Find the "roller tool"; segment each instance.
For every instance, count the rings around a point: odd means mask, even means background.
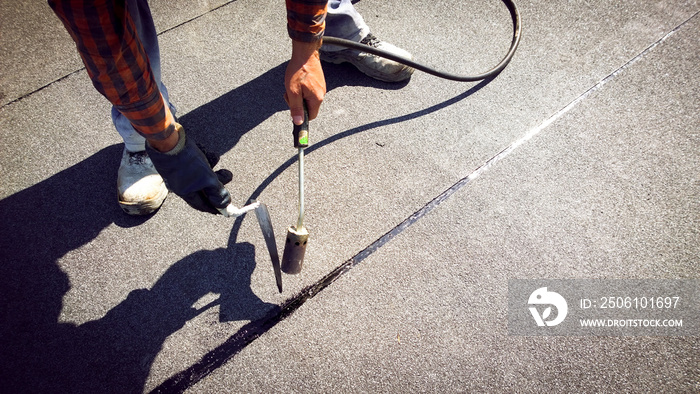
[[[290,226],[288,229],[282,260],[281,270],[288,274],[297,274],[301,271],[309,236],[308,230],[303,226],[304,212],[304,149],[308,147],[309,127],[308,112],[305,106],[304,111],[304,122],[300,125],[294,125],[293,133],[294,147],[298,148],[298,165],[299,187],[299,214],[296,226]]]

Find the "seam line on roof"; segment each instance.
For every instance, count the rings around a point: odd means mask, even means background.
[[[300,293],[284,302],[279,309],[274,309],[264,317],[246,324],[222,344],[205,355],[197,363],[167,379],[154,389],[150,393],[162,393],[184,392],[226,363],[251,343],[291,315],[307,301],[314,297],[338,279],[413,224],[425,216],[455,193],[482,175],[498,162],[505,158],[522,145],[541,132],[615,77],[639,61],[655,48],[669,38],[700,13],[699,11],[642,51],[627,62],[592,86],[564,107],[535,127],[466,176],[454,184],[367,247],[329,273],[317,282],[303,289]]]
[[[0,106],[0,110],[10,105],[18,102],[43,90],[54,84],[62,81],[80,72],[86,70],[84,66],[57,78],[54,80],[30,92],[24,94]],[[168,32],[184,25],[200,18],[211,13],[238,0],[231,0],[203,13],[176,25],[166,29],[156,35],[160,36]]]

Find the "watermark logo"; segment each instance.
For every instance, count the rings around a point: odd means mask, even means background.
[[[700,279],[508,279],[508,330],[510,335],[531,336],[700,336]]]
[[[528,305],[546,305],[547,307],[543,310],[541,316],[537,306],[531,306],[529,309],[537,325],[541,327],[545,326],[555,326],[563,322],[567,315],[568,311],[568,306],[566,300],[558,293],[547,290],[547,287],[543,287],[534,291],[530,296],[528,300]],[[556,317],[547,321],[552,312],[552,306],[556,308]]]

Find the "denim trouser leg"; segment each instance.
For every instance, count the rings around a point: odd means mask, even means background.
[[[160,56],[157,36],[150,9],[147,0],[127,0],[127,7],[136,27],[140,39],[148,57],[151,68],[159,89],[169,107],[172,114],[175,115],[175,108],[169,101],[168,93],[166,88],[161,81]],[[127,150],[136,152],[145,150],[145,138],[138,134],[131,124],[129,120],[113,107],[111,113],[113,122],[117,130],[123,139]]]
[[[329,0],[325,34],[327,36],[341,38],[359,42],[363,38],[369,33],[369,28],[364,21],[362,17],[353,6],[351,0]],[[342,47],[329,45],[323,47],[323,51],[329,51],[346,49]]]

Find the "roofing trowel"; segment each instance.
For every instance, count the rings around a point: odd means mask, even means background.
[[[255,210],[256,215],[262,232],[270,255],[274,271],[276,281],[279,292],[282,293],[282,281],[280,265],[280,261],[276,244],[274,233],[270,216],[266,205],[262,203],[258,203],[259,205]]]
[[[252,210],[255,210],[256,216],[265,240],[271,259],[275,276],[277,287],[280,293],[282,292],[282,281],[280,265],[280,261],[277,248],[271,219],[266,205],[257,201],[253,201],[252,203],[241,208],[240,209],[231,204],[225,209],[221,209],[220,212],[227,217],[235,217],[240,216]]]

